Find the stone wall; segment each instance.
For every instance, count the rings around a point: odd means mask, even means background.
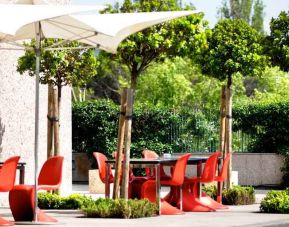
[[[281,172],[281,168],[283,165],[283,157],[274,153],[234,153],[232,166],[233,170],[238,172],[238,185],[251,185],[255,186],[266,185],[277,185],[281,184],[282,180],[283,173]],[[73,157],[74,163],[79,163],[74,165],[73,176],[73,182],[81,182],[86,183],[88,180],[88,171],[90,164],[85,153],[73,153]],[[196,166],[187,166],[186,176],[196,176]],[[199,153],[193,155],[199,156],[204,155],[208,156],[208,153]],[[169,175],[170,169],[169,167],[165,169]]]
[[[25,184],[34,184],[34,138],[35,104],[35,78],[27,75],[19,75],[16,71],[17,59],[25,52],[12,50],[0,50],[0,160],[2,161],[13,155],[21,155],[20,162],[26,162]],[[72,188],[71,161],[72,145],[71,106],[71,91],[69,87],[63,87],[61,115],[60,123],[61,155],[65,156],[64,162],[63,183],[60,191],[64,194],[71,192]],[[46,159],[47,118],[47,85],[40,85],[40,108],[39,147],[39,170]],[[0,206],[7,205],[7,193],[0,193]],[[67,3],[68,1],[63,1],[50,1],[54,3]],[[0,0],[0,3],[6,3],[10,1]],[[0,47],[10,47],[1,43]],[[18,177],[15,182],[18,183]]]
[[[235,153],[233,156],[233,170],[238,172],[238,181],[240,185],[277,185],[281,184],[282,180],[283,173],[281,172],[281,168],[283,165],[283,157],[274,153]]]

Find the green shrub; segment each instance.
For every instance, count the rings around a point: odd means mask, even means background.
[[[255,203],[255,191],[253,187],[244,187],[236,185],[237,186],[234,186],[230,189],[225,189],[222,194],[223,202],[223,204],[230,205],[247,205]]]
[[[82,211],[86,214],[87,217],[92,218],[123,218],[127,219],[134,218],[149,217],[157,215],[157,208],[156,204],[152,203],[147,200],[130,200],[126,201],[123,199],[111,200],[113,199],[99,199],[89,203],[82,207]]]
[[[287,126],[289,125],[289,121],[288,117],[289,113],[289,102],[275,102],[273,103],[253,103],[248,105],[235,107],[233,110],[234,122],[233,126],[235,131],[240,130],[250,135],[254,138],[250,146],[250,151],[255,152],[263,152],[267,153],[274,152],[282,154],[289,151],[289,129]]]
[[[63,201],[64,202],[61,196],[57,194],[48,193],[44,192],[40,192],[39,194],[38,192],[38,204],[39,208],[44,209],[62,209],[63,205]]]
[[[253,204],[255,201],[255,191],[253,187],[245,187],[236,185],[231,188],[232,189],[227,189],[223,190],[222,195],[222,203],[226,205],[246,205]],[[206,194],[212,198],[215,199],[217,198],[217,190],[216,186],[207,186],[203,188],[203,189]]]
[[[38,204],[39,208],[44,209],[79,209],[92,201],[93,201],[91,197],[83,196],[85,195],[75,194],[71,194],[70,196],[64,197],[54,193],[53,193],[42,192],[38,193]]]
[[[143,149],[155,150],[160,154],[164,153],[183,152],[198,150],[208,151],[215,150],[216,141],[218,137],[217,127],[215,121],[209,120],[207,116],[199,111],[183,110],[179,112],[167,109],[153,108],[147,109],[144,107],[135,105],[133,113],[131,157],[140,157]],[[109,156],[116,148],[119,111],[119,107],[110,101],[106,100],[94,100],[94,101],[75,103],[72,110],[73,142],[73,151],[86,152],[90,154],[94,151],[99,151]]]
[[[207,195],[215,200],[216,200],[217,196],[217,189],[215,185],[210,185],[208,186],[204,186],[202,189]]]
[[[285,189],[287,190],[277,191],[273,190],[267,193],[267,194],[263,200],[261,202],[260,207],[260,211],[266,213],[289,213],[289,189]]]

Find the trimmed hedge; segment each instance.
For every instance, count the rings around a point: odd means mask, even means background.
[[[71,194],[70,196],[64,197],[54,193],[41,192],[39,193],[38,194],[38,204],[39,208],[44,209],[79,209],[87,204],[92,202],[94,200],[90,197],[84,196],[85,195],[75,194]]]
[[[235,131],[240,130],[250,135],[254,138],[250,146],[250,152],[262,152],[266,153],[270,152],[283,154],[289,151],[289,108],[289,102],[279,102],[277,103],[256,103],[245,106],[237,107],[233,109],[234,124],[233,125]]]
[[[123,218],[127,219],[134,218],[149,217],[156,216],[158,210],[156,204],[151,202],[147,200],[136,200],[128,199],[130,200],[118,199],[114,200],[110,199],[99,199],[92,202],[82,207],[82,211],[86,214],[87,217],[92,218]]]
[[[38,195],[38,204],[39,208],[44,209],[80,209],[84,212],[87,217],[92,218],[132,218],[151,217],[157,215],[157,205],[147,200],[136,200],[128,199],[130,200],[118,199],[116,200],[99,198],[101,199],[94,200],[90,197],[78,194],[72,194],[66,197],[59,196],[58,194],[54,194],[45,192],[39,192]]]
[[[217,128],[213,121],[208,120],[203,113],[190,110],[187,111],[177,112],[171,110],[155,108],[156,109],[148,109],[135,105],[133,113],[132,135],[131,156],[140,158],[142,149],[149,149],[157,151],[159,153],[186,152],[193,149],[188,147],[198,143],[202,150],[208,151],[208,144],[200,144],[204,136],[206,143],[217,141],[218,137]],[[73,104],[72,114],[73,132],[73,151],[86,152],[90,154],[94,151],[100,151],[108,156],[116,149],[119,109],[120,108],[109,100],[97,100]],[[215,147],[211,149],[215,150]]]
[[[260,207],[260,211],[266,213],[289,213],[289,189],[285,189],[287,190],[277,191],[273,190],[267,193],[267,194],[263,200],[261,202]]]
[[[222,203],[226,205],[245,205],[254,204],[255,202],[255,191],[253,187],[247,187],[236,185],[234,185],[231,189],[227,189],[223,190],[222,195]],[[208,186],[203,189],[207,195],[216,200],[217,196],[217,190],[216,186]]]

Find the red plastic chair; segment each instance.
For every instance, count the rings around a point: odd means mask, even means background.
[[[55,156],[46,160],[41,169],[38,178],[38,185],[37,189],[40,190],[55,190],[59,189],[62,181],[62,172],[64,157],[60,156]]]
[[[216,181],[220,183],[219,189],[220,191],[219,195],[217,197],[217,202],[221,203],[222,201],[222,196],[221,198],[222,192],[222,186],[223,182],[227,180],[228,174],[228,170],[229,164],[231,157],[231,153],[228,153],[223,162],[223,164],[219,175],[217,176],[215,176],[214,181]]]
[[[191,184],[193,187],[191,187],[192,190],[195,195],[197,194],[196,189],[197,188],[192,188],[195,186],[197,186],[197,183],[210,183],[214,181],[216,175],[216,171],[218,158],[221,154],[221,152],[216,152],[212,154],[211,154],[207,160],[206,162],[201,176],[197,177],[194,177],[186,179],[185,182],[187,184]]]
[[[34,220],[34,215],[35,205],[34,201],[35,197],[35,185],[27,185],[21,184],[23,185],[17,185],[10,191],[9,196],[9,201],[11,210],[15,221],[36,221],[40,223],[43,222],[57,222],[56,219],[48,215],[38,208],[36,208],[37,216],[37,220]],[[64,158],[61,156],[55,156],[46,160],[41,169],[38,178],[38,183],[37,190],[54,190],[59,189],[62,179],[62,174],[63,162]],[[25,207],[25,209],[22,208]]]
[[[16,171],[17,165],[20,158],[20,156],[15,156],[6,160],[3,164],[0,170],[0,192],[6,192],[10,191],[13,187],[15,183]],[[10,226],[14,224],[6,220],[1,217],[0,218],[0,226]]]
[[[159,158],[159,156],[155,151],[149,150],[144,150],[143,149],[142,154],[145,159],[155,159]],[[149,177],[155,177],[155,170],[153,170],[150,168],[145,168],[146,176]],[[165,178],[169,179],[171,177],[167,175],[164,170],[163,166],[161,164],[160,171],[160,176],[161,178]]]
[[[179,188],[180,202],[180,209],[182,212],[182,200],[183,202],[182,195],[182,186],[184,182],[185,174],[187,163],[188,160],[191,154],[188,153],[183,155],[179,157],[174,167],[171,178],[167,180],[161,180],[160,182],[161,186],[166,186],[177,187]],[[150,201],[154,202],[156,201],[155,192],[155,180],[150,180],[146,182],[143,185],[141,192],[141,197],[144,198],[148,198]],[[166,212],[167,211],[162,208],[161,209],[161,213],[164,214],[171,214],[170,211]]]
[[[101,181],[104,183],[106,182],[106,163],[104,163],[108,160],[107,157],[103,154],[99,152],[93,152],[93,156],[94,156],[97,162],[98,167],[99,171],[99,176]],[[114,177],[112,173],[111,167],[109,165],[109,184],[114,182]]]
[[[207,160],[206,162],[201,176],[189,178],[185,179],[185,185],[190,187],[190,192],[194,198],[192,204],[185,203],[186,210],[195,211],[213,211],[218,208],[210,198],[203,193],[201,191],[201,187],[200,189],[202,183],[210,183],[214,181],[215,179],[217,167],[217,161],[221,154],[221,152],[216,152],[212,154],[211,154]],[[187,191],[186,190],[186,195],[188,195]],[[199,190],[201,194],[199,196]]]

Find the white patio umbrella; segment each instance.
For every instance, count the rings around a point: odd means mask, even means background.
[[[133,13],[111,14],[100,14],[97,12],[105,7],[101,6],[72,6],[38,5],[28,5],[0,4],[0,42],[13,43],[19,46],[19,41],[32,38],[36,39],[36,69],[35,73],[36,77],[36,86],[35,127],[35,142],[34,146],[35,164],[35,187],[37,187],[38,157],[39,106],[39,82],[41,39],[46,38],[57,38],[65,40],[45,49],[57,49],[60,44],[67,41],[77,41],[86,44],[90,47],[102,49],[112,53],[115,53],[120,42],[128,36],[147,27],[180,17],[197,13],[197,11],[154,12],[148,13]],[[35,196],[35,207],[37,207],[37,193]],[[35,210],[35,221],[37,221],[36,208]]]

